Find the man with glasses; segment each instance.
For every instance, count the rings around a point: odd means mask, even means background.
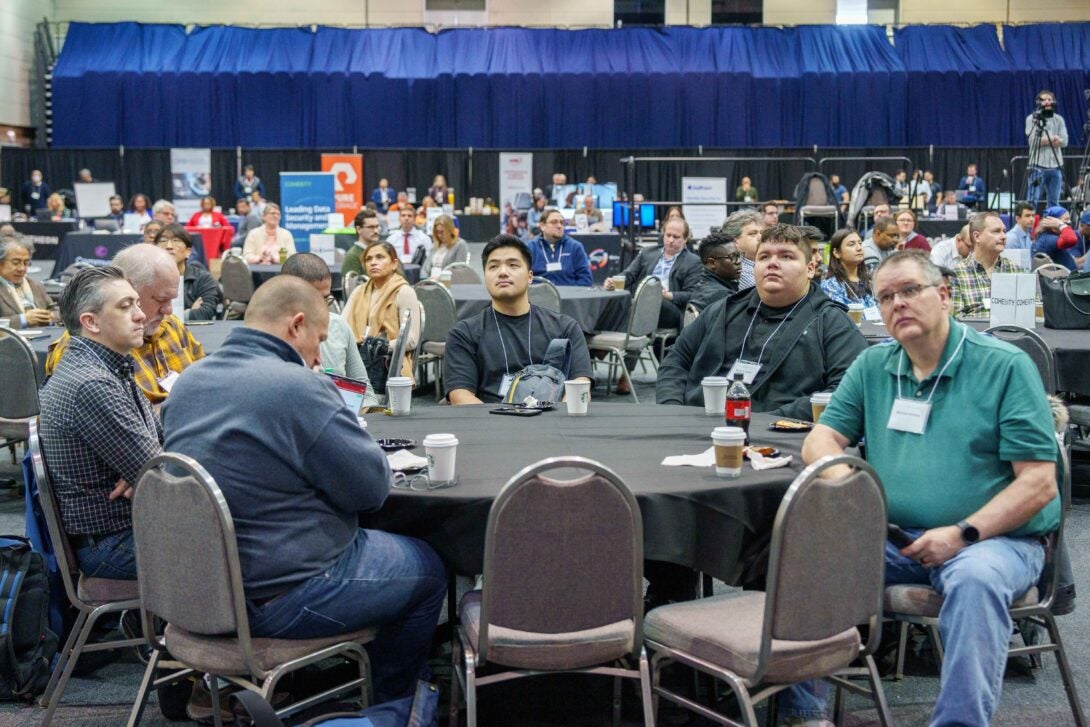
[[[955,264],[953,270],[955,274],[955,283],[951,292],[951,309],[954,317],[988,317],[990,310],[991,296],[990,292],[991,278],[994,273],[1010,273],[1025,272],[1022,268],[1000,254],[1005,248],[1005,227],[997,212],[983,212],[974,216],[969,224],[969,233],[973,253]]]
[[[702,268],[697,256],[686,248],[690,232],[689,224],[681,218],[672,218],[664,224],[662,234],[662,247],[650,248],[641,252],[624,272],[625,288],[633,290],[638,283],[649,276],[656,276],[662,283],[662,301],[658,326],[664,328],[680,328],[682,312],[691,299],[699,281]],[[610,277],[603,285],[608,290],[614,289],[613,281]]]
[[[812,419],[809,397],[814,392],[834,389],[852,362],[868,345],[843,308],[825,295],[813,280],[815,267],[810,242],[797,227],[779,223],[762,231],[755,264],[756,289],[739,293],[710,306],[692,324],[686,326],[661,365],[656,390],[656,402],[703,406],[703,377],[741,374],[751,393],[752,410],[805,420]]]
[[[582,244],[565,233],[565,219],[559,210],[551,208],[543,212],[540,219],[541,234],[529,242],[529,246],[532,256],[532,271],[535,276],[542,277],[559,286],[591,286],[593,282],[589,258]]]
[[[742,254],[736,247],[732,238],[722,232],[713,230],[699,245],[699,257],[703,265],[697,289],[690,302],[701,312],[714,302],[721,300],[737,292],[741,273]]]
[[[729,215],[722,226],[722,232],[733,241],[737,248],[743,255],[740,272],[739,285],[739,290],[744,290],[754,287],[754,261],[762,229],[767,226],[764,222],[761,213],[753,209],[742,209]]]
[[[376,210],[364,207],[354,218],[354,225],[358,238],[351,248],[346,252],[342,264],[341,274],[343,280],[345,275],[351,272],[360,275],[364,275],[363,254],[368,245],[379,241],[381,227]]]
[[[1028,356],[1011,345],[977,332],[951,318],[951,297],[940,271],[925,256],[901,251],[881,263],[873,285],[884,323],[895,342],[869,348],[852,365],[801,450],[807,464],[829,455],[838,455],[865,437],[868,461],[876,469],[886,494],[890,522],[906,530],[912,541],[907,547],[885,545],[886,583],[929,585],[944,597],[938,617],[944,649],[940,692],[930,722],[934,725],[988,726],[998,706],[1012,625],[1007,609],[1040,580],[1045,552],[1040,538],[1058,527],[1060,511],[1055,464],[1057,449],[1050,410],[1036,368]],[[825,688],[810,683],[791,689],[781,702],[781,714],[806,718],[816,724],[825,707]],[[827,469],[833,479],[846,473]]]

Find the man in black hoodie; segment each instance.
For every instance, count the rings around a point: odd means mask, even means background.
[[[718,230],[714,230],[700,242],[698,253],[703,267],[697,288],[690,301],[698,310],[702,311],[712,304],[737,292],[739,288],[739,279],[741,275],[741,263],[743,255],[737,248],[732,237]]]
[[[834,389],[856,357],[868,347],[865,340],[846,314],[845,309],[824,295],[813,280],[814,268],[810,243],[796,226],[777,224],[762,231],[755,262],[756,289],[743,291],[707,308],[695,322],[685,328],[660,368],[656,392],[657,403],[703,406],[702,380],[705,376],[743,374],[752,396],[752,410],[805,420],[811,419],[810,393]]]

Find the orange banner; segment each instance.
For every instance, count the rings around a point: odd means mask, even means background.
[[[335,212],[343,214],[346,226],[351,226],[355,216],[363,206],[364,202],[363,189],[363,156],[358,154],[322,154],[322,171],[335,174],[334,192],[335,196]]]

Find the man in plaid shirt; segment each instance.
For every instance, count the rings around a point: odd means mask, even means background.
[[[113,262],[131,283],[139,295],[139,305],[146,315],[145,330],[142,340],[131,352],[134,358],[136,383],[150,402],[157,405],[165,401],[175,378],[188,366],[205,356],[203,348],[188,331],[181,320],[171,313],[173,301],[178,296],[180,279],[175,261],[166,251],[152,245],[135,244],[118,253]],[[68,347],[70,337],[66,332],[51,346],[46,362],[46,373],[51,376]]]
[[[991,299],[991,274],[1025,272],[1022,268],[1000,255],[1005,247],[1005,227],[997,212],[984,212],[974,216],[969,225],[969,233],[972,246],[972,253],[954,265],[955,278],[951,296],[951,309],[955,317],[981,318],[989,316]]]
[[[66,287],[60,299],[60,316],[70,336],[67,352],[40,393],[42,450],[59,506],[63,526],[74,548],[81,571],[88,577],[135,580],[136,565],[132,533],[131,489],[145,463],[162,450],[163,431],[157,415],[133,379],[134,361],[130,351],[143,342],[146,318],[140,307],[138,294],[119,268],[112,266],[82,270]]]

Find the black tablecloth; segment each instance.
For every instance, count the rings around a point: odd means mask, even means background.
[[[500,217],[496,215],[463,215],[456,215],[459,237],[468,242],[486,242],[500,233]]]
[[[52,260],[56,258],[57,250],[66,234],[78,229],[78,223],[73,221],[65,222],[16,222],[12,223],[15,229],[31,242],[34,246],[33,260]]]
[[[460,574],[482,573],[484,536],[489,507],[502,486],[523,467],[549,456],[577,455],[595,459],[615,471],[633,491],[640,505],[644,524],[645,558],[682,564],[732,583],[739,579],[743,551],[769,532],[781,498],[802,467],[800,455],[802,435],[767,432],[768,416],[754,415],[750,433],[755,443],[771,445],[795,457],[789,467],[755,472],[746,463],[742,478],[733,480],[716,477],[714,468],[670,467],[660,465],[664,456],[699,453],[711,446],[710,431],[723,420],[705,416],[702,408],[591,402],[588,417],[568,417],[563,409],[527,419],[488,414],[493,405],[426,408],[403,418],[368,415],[369,432],[376,437],[408,437],[420,443],[428,433],[451,432],[459,438],[455,466],[461,482],[453,488],[427,492],[393,490],[380,511],[361,516],[361,525],[423,538]],[[421,443],[412,452],[424,456]]]
[[[925,236],[931,238],[943,238],[956,236],[967,222],[966,220],[928,219],[919,219],[916,226],[916,231]]]
[[[593,279],[595,283],[602,283],[607,278],[621,272],[621,257],[622,251],[620,235],[615,233],[574,233],[570,236],[582,243],[590,259]]]
[[[1058,390],[1082,396],[1090,396],[1090,330],[1062,330],[1047,328],[1042,324],[1038,324],[1033,330],[1042,337],[1052,351],[1056,369]],[[872,345],[890,338],[889,333],[883,325],[864,321],[860,330]],[[978,331],[983,331],[989,327],[989,321],[973,320],[963,321]]]
[[[70,232],[62,240],[56,251],[54,275],[59,276],[61,272],[79,258],[83,258],[106,261],[111,259],[124,248],[143,240],[142,234],[97,234],[86,232]],[[193,244],[190,260],[196,260],[207,267],[207,260],[203,242],[200,233],[190,232]]]
[[[561,312],[575,319],[586,334],[596,331],[624,331],[627,325],[631,295],[630,291],[614,291],[576,286],[557,286],[561,297]],[[484,284],[458,284],[450,287],[457,306],[457,319],[462,320],[470,317],[487,308],[491,300]]]
[[[282,266],[279,264],[250,264],[250,269],[255,289],[281,273]],[[331,288],[335,291],[342,290],[341,271],[334,266],[330,268],[332,279]]]

